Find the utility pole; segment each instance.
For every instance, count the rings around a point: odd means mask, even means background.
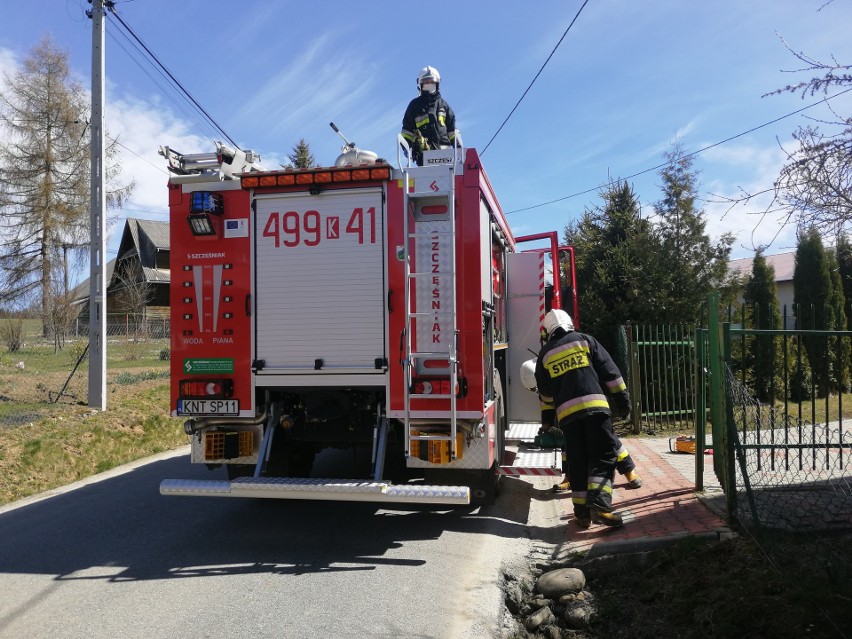
[[[90,0],[92,7],[90,15],[93,22],[92,47],[91,143],[90,280],[89,303],[89,366],[88,407],[106,410],[106,261],[106,223],[104,129],[105,60],[104,49],[104,6],[111,8],[113,4],[112,0]]]

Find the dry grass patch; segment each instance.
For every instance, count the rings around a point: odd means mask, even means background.
[[[49,394],[59,392],[69,373],[27,374],[27,370],[11,372],[5,367],[0,376],[0,393],[6,398],[0,401],[0,505],[64,485],[128,462],[177,447],[188,442],[180,420],[168,417],[169,391],[167,369],[138,368],[109,373],[107,385],[107,411],[91,410],[85,403],[86,395],[78,388],[86,379],[71,381],[72,392],[53,404]]]

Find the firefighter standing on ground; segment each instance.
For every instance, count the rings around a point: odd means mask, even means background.
[[[616,434],[617,445],[616,456],[616,471],[626,478],[628,489],[638,489],[643,485],[643,481],[636,470],[636,465],[628,450],[623,444]],[[570,480],[570,473],[567,452],[564,448],[562,452],[564,479],[559,483],[554,485],[554,492],[560,493],[564,493],[569,491],[571,487]]]
[[[624,520],[612,511],[612,486],[620,443],[613,430],[608,394],[612,397],[616,416],[629,416],[630,406],[625,384],[619,370],[606,350],[591,336],[575,331],[570,315],[560,309],[553,309],[545,315],[544,326],[548,339],[538,357],[535,374],[538,392],[544,403],[542,424],[553,423],[553,410],[557,422],[565,434],[575,523],[585,529],[593,522],[609,526],[622,526]]]
[[[627,487],[631,489],[641,488],[643,481],[635,469],[636,465],[627,449],[616,435],[618,441],[616,469],[628,482]],[[524,362],[521,367],[521,382],[529,390],[537,393],[537,386],[535,378],[536,357]],[[554,486],[554,491],[558,493],[567,493],[570,489],[570,474],[566,447],[563,442],[562,449],[562,470],[564,474],[564,479]],[[551,408],[543,409],[542,416],[543,422],[538,434],[546,432],[553,428],[562,431],[555,422],[555,411]]]
[[[428,66],[422,69],[417,78],[417,86],[420,94],[410,102],[403,117],[401,133],[414,150],[415,161],[422,166],[422,151],[452,147],[456,136],[454,112],[439,92],[440,74],[434,67]]]

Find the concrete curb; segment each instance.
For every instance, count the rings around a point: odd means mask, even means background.
[[[709,542],[717,542],[734,537],[737,534],[727,527],[721,527],[715,530],[699,533],[681,532],[659,537],[649,537],[596,543],[591,546],[583,547],[567,542],[558,545],[553,553],[552,564],[567,565],[573,563],[578,556],[587,559],[610,555],[629,554],[663,549],[685,539],[697,539]]]

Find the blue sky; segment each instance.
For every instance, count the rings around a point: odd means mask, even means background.
[[[395,139],[419,69],[428,64],[440,69],[442,93],[454,108],[465,145],[479,148],[485,167],[516,235],[559,229],[601,201],[597,189],[609,179],[628,178],[649,217],[661,195],[657,167],[676,139],[687,152],[697,151],[818,102],[824,96],[762,95],[811,76],[784,46],[821,60],[852,64],[852,5],[846,0],[714,0],[589,0],[558,48],[553,51],[584,2],[580,0],[517,2],[467,0],[440,11],[415,3],[320,1],[129,0],[116,2],[116,11],[238,145],[260,152],[265,167],[277,168],[301,137],[308,141],[318,162],[332,165],[343,141],[327,125],[333,120],[350,141],[395,161]],[[166,171],[157,147],[167,145],[182,152],[210,151],[217,136],[130,44],[114,19],[107,19],[107,131],[121,142],[125,174],[135,177],[138,189],[111,232],[108,248],[113,258],[125,216],[166,221]],[[770,244],[769,255],[794,249],[794,229],[779,227],[777,214],[762,216],[765,198],[729,211],[711,196],[769,189],[784,158],[778,144],[789,144],[795,127],[833,116],[823,104],[701,153],[694,157],[710,234],[737,233],[733,258],[753,255],[753,246]],[[42,36],[49,34],[68,52],[75,76],[88,87],[91,74],[91,22],[85,15],[87,0],[29,0],[4,13],[0,39],[0,70],[12,72]],[[492,138],[551,53],[552,57],[500,133]],[[840,114],[852,113],[852,95],[831,102]]]

